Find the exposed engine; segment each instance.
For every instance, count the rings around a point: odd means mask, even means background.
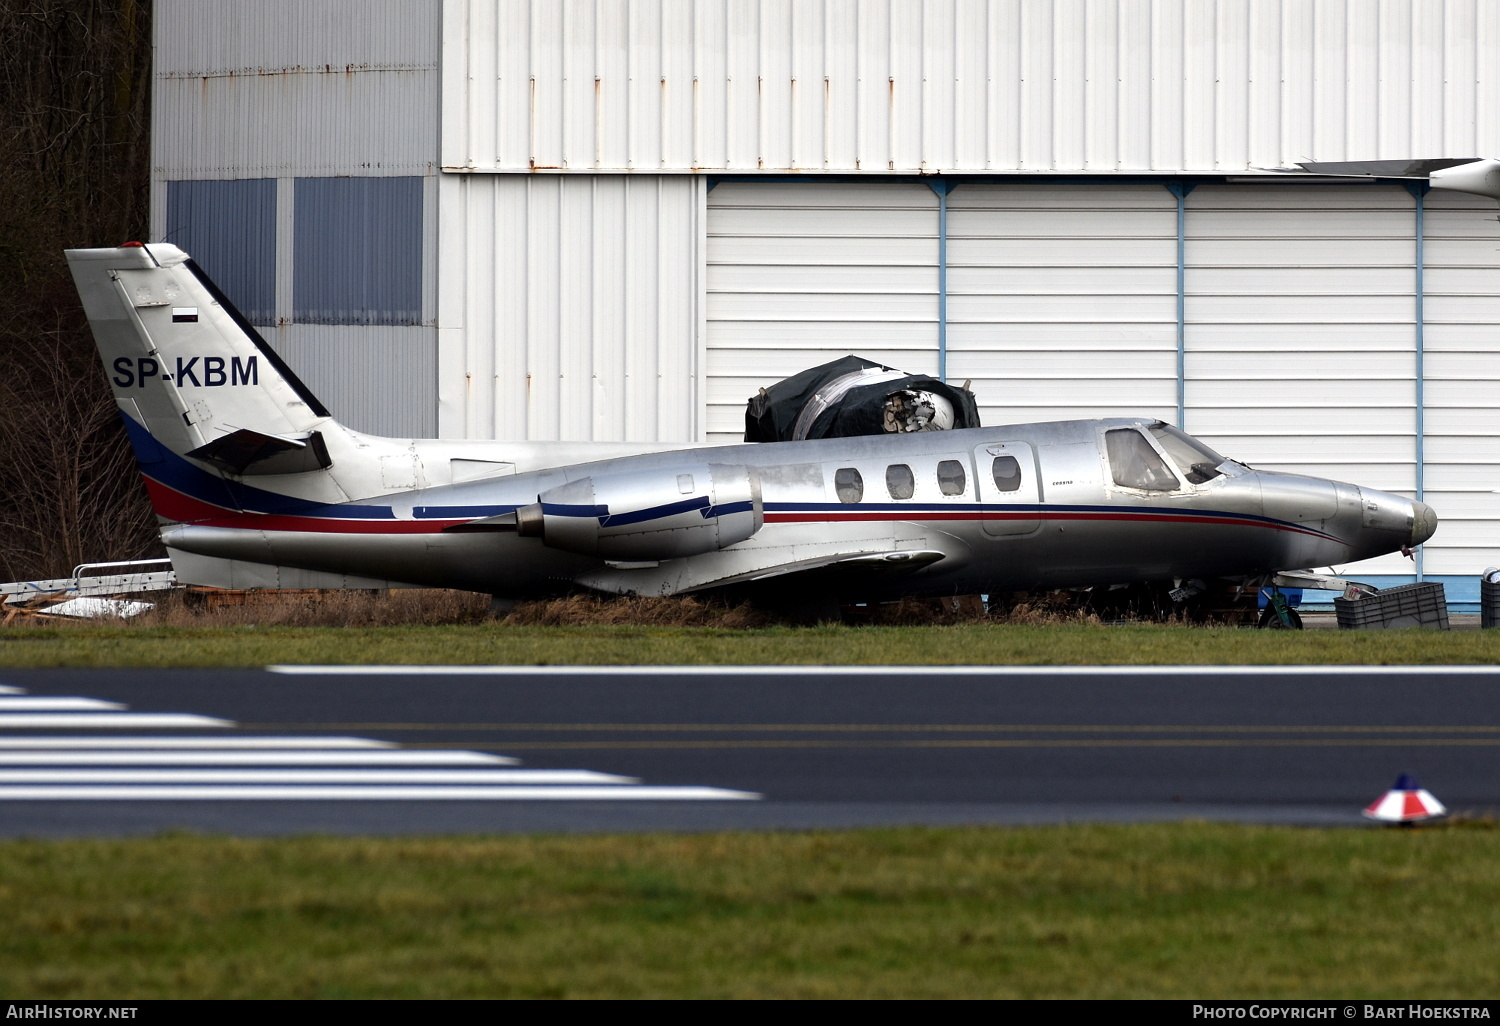
[[[794,375],[763,389],[747,403],[745,442],[765,442],[981,427],[975,398],[966,386],[956,387],[926,375],[914,375],[851,355]]]

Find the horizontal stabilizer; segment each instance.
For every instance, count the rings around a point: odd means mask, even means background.
[[[211,464],[231,474],[244,476],[253,475],[293,474],[325,469],[331,466],[332,462],[321,434],[315,431],[303,439],[274,436],[241,427],[186,453],[188,457]]]

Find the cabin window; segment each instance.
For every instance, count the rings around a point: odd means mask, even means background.
[[[914,475],[910,467],[904,464],[889,465],[886,472],[886,483],[891,499],[909,499],[913,496],[915,483]]]
[[[857,503],[861,501],[863,493],[863,484],[862,477],[858,470],[853,468],[839,468],[835,474],[835,491],[841,503]]]
[[[994,458],[992,465],[992,475],[996,488],[1001,492],[1013,492],[1019,490],[1021,483],[1021,472],[1019,463],[1014,456],[1002,455]]]
[[[944,460],[938,463],[937,472],[937,479],[941,492],[945,495],[960,495],[964,493],[966,488],[966,476],[962,463],[955,460]]]
[[[1134,429],[1117,429],[1106,432],[1106,448],[1114,483],[1124,487],[1152,491],[1169,491],[1179,487],[1179,482],[1141,432]]]
[[[1177,429],[1158,422],[1149,429],[1168,456],[1176,465],[1190,484],[1200,484],[1222,475],[1217,467],[1226,461],[1223,457],[1198,440]]]

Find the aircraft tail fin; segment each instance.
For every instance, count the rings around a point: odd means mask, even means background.
[[[331,463],[319,428],[331,424],[328,411],[185,252],[170,244],[128,244],[119,248],[70,250],[66,254],[110,382],[143,473],[160,487],[150,489],[158,513],[170,520],[194,519],[179,500],[190,496],[216,507],[241,508],[232,479],[324,471]]]

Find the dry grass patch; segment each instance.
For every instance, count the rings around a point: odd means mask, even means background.
[[[728,629],[761,628],[775,622],[773,616],[746,603],[733,605],[711,602],[693,597],[607,597],[580,594],[552,599],[518,603],[503,619],[504,624],[519,626],[547,626],[622,625],[665,627],[714,627]]]
[[[278,626],[283,627],[387,627],[407,625],[447,625],[480,623],[488,617],[489,596],[466,591],[426,589],[392,590],[223,592],[192,591],[165,593],[152,610],[124,622],[126,628]]]

